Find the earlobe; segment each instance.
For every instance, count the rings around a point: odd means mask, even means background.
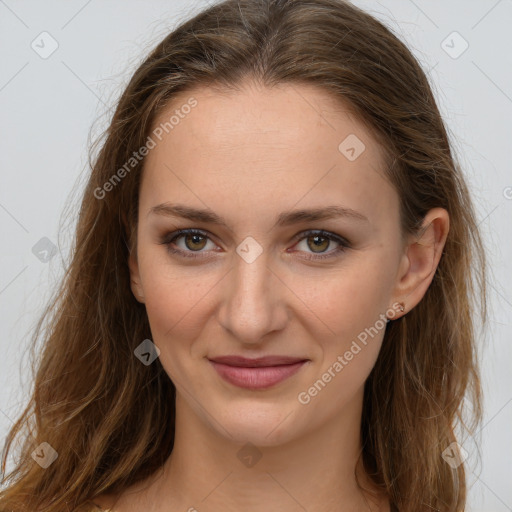
[[[432,281],[442,255],[449,229],[449,214],[444,208],[434,208],[428,212],[417,234],[411,236],[410,241],[406,247],[400,272],[397,276],[398,281],[395,288],[394,298],[405,305],[405,310],[409,311],[421,301]]]

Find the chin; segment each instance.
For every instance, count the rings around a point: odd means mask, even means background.
[[[297,437],[300,424],[297,420],[298,406],[290,404],[288,407],[281,402],[263,403],[259,402],[253,398],[248,398],[236,404],[230,403],[219,417],[219,424],[213,425],[220,434],[226,437],[231,441],[244,445],[248,442],[260,447],[281,445],[292,440]],[[224,426],[225,430],[221,429],[220,425]]]

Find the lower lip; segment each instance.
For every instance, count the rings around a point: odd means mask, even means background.
[[[248,389],[265,389],[275,385],[290,377],[298,371],[308,361],[301,361],[293,364],[267,367],[237,367],[210,361],[214,368],[223,379],[236,386]]]

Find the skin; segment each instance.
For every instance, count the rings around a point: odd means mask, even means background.
[[[399,196],[384,176],[383,150],[351,112],[321,89],[304,85],[284,85],[270,90],[247,80],[239,92],[223,92],[201,87],[179,95],[155,124],[166,120],[192,96],[199,102],[147,155],[140,193],[137,251],[129,260],[133,294],[146,306],[155,345],[159,348],[161,364],[177,387],[175,449],[161,471],[116,498],[115,510],[181,511],[278,510],[285,512],[389,511],[387,498],[362,492],[356,483],[356,467],[361,484],[372,489],[357,463],[361,447],[359,430],[362,410],[363,386],[378,356],[385,329],[380,329],[325,387],[305,405],[298,400],[350,347],[360,333],[376,324],[382,314],[394,319],[411,310],[424,296],[439,262],[449,227],[448,213],[439,207],[428,212],[421,239],[411,237],[402,243],[399,227]],[[207,358],[233,354],[255,357],[263,355],[287,355],[310,359],[297,374],[267,390],[246,390],[227,383],[218,375]],[[349,207],[367,216],[367,223],[346,217],[276,226],[277,216],[284,211],[324,207],[330,205]],[[212,210],[226,221],[227,227],[150,213],[152,207],[165,202]],[[205,257],[194,259],[171,254],[161,240],[170,233],[188,227],[206,231],[209,238],[180,237],[172,246]],[[349,240],[350,247],[332,257],[315,261],[306,258],[334,252],[340,243],[322,238],[317,249],[312,235],[293,238],[310,229],[331,232]],[[365,150],[352,162],[337,147],[351,133],[365,143]],[[250,235],[263,251],[249,264],[235,250]],[[250,468],[236,454],[249,441],[249,455],[262,457]],[[392,308],[399,301],[405,302],[405,313]],[[111,506],[110,497],[95,502]]]

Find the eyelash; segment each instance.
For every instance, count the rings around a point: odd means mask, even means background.
[[[351,246],[350,242],[336,234],[321,230],[308,230],[297,235],[294,239],[297,243],[312,236],[319,236],[340,244],[337,248],[327,253],[321,253],[317,255],[305,257],[305,259],[316,261],[338,256]],[[195,251],[197,254],[192,251],[185,251],[171,247],[171,244],[181,237],[188,234],[195,234],[209,239],[208,234],[204,231],[192,228],[188,229],[182,229],[169,234],[162,239],[160,243],[167,246],[167,250],[172,254],[176,254],[188,258],[205,258],[205,256],[200,256],[201,251]]]

